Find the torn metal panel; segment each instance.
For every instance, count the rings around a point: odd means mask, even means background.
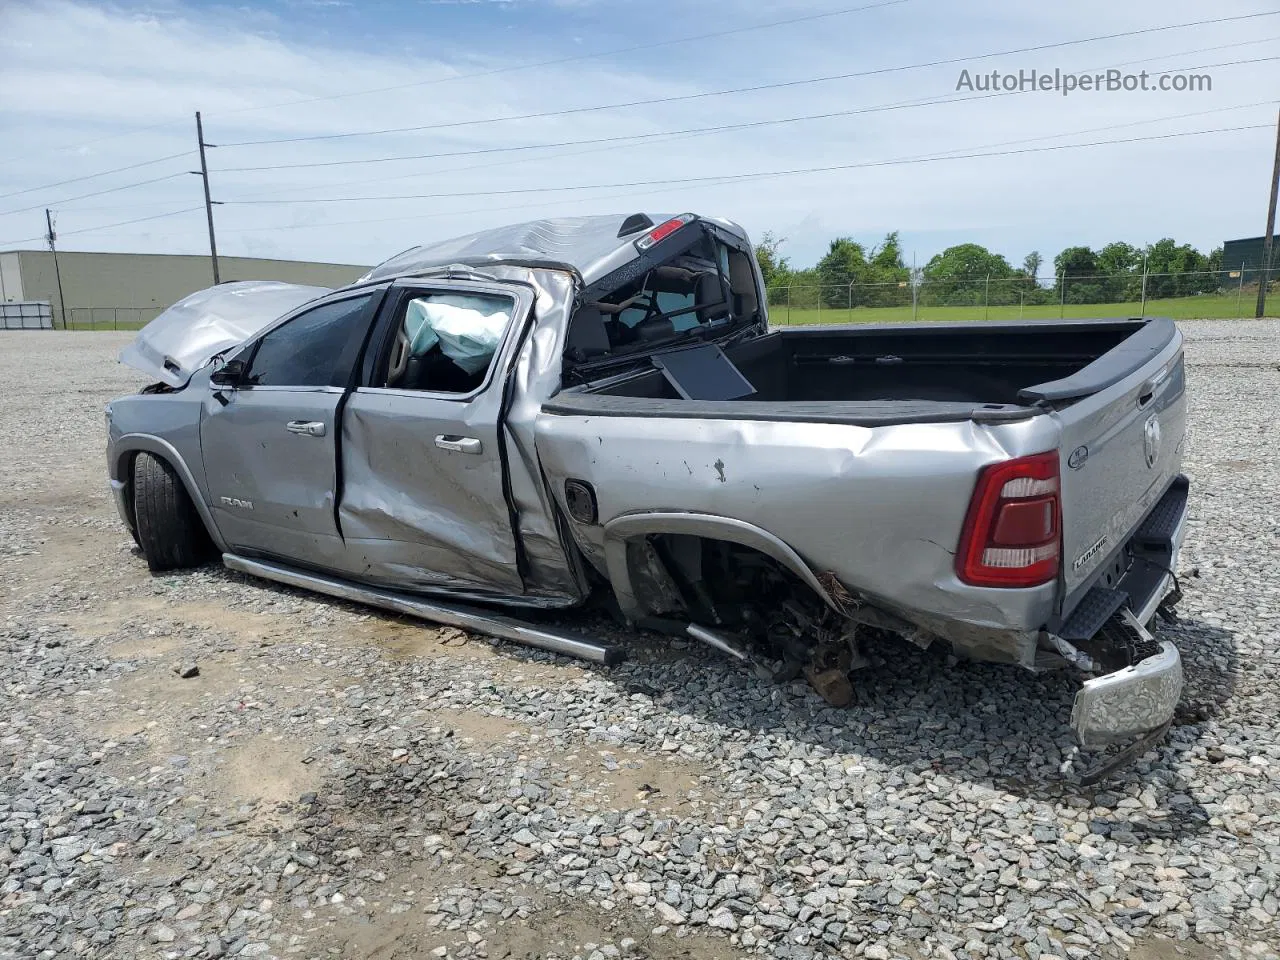
[[[987,463],[1043,449],[1052,443],[1052,428],[1040,418],[1010,424],[940,423],[870,427],[742,421],[557,416],[544,414],[538,421],[539,447],[552,489],[558,493],[571,476],[594,484],[599,504],[600,525],[573,524],[576,538],[606,556],[609,524],[627,516],[628,536],[642,536],[647,513],[662,530],[667,516],[690,513],[723,518],[725,527],[747,523],[784,544],[801,545],[809,579],[828,571],[852,591],[873,601],[892,597],[888,608],[928,631],[990,657],[1029,664],[1033,661],[1038,629],[1053,611],[1054,585],[1024,590],[980,590],[957,581],[953,553],[978,470]],[[616,565],[605,562],[612,580]]]
[[[140,331],[132,344],[120,351],[119,360],[172,387],[183,387],[195,371],[206,364],[215,354],[244,342],[287,313],[307,302],[330,292],[328,288],[264,281],[242,281],[223,284],[193,293],[166,309]]]
[[[565,334],[576,291],[575,277],[561,270],[528,270],[510,267],[492,267],[495,276],[528,281],[535,291],[533,324],[514,359],[504,420],[509,492],[517,519],[517,534],[523,546],[527,563],[527,590],[533,594],[584,600],[590,590],[580,565],[567,556],[572,550],[572,542],[564,535],[567,528],[557,519],[558,507],[546,484],[537,447],[536,424],[543,400],[559,390]]]

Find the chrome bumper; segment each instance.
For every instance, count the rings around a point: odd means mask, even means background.
[[[1071,724],[1082,746],[1091,749],[1134,738],[1160,728],[1171,720],[1182,691],[1183,677],[1180,655],[1172,643],[1162,641],[1156,654],[1126,668],[1085,682],[1074,703]]]

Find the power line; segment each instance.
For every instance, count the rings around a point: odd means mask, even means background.
[[[400,155],[366,159],[276,164],[259,166],[220,168],[216,173],[250,172],[384,163],[388,162],[475,156],[599,144],[624,144],[640,141],[660,142],[664,140],[817,120],[840,118],[899,109],[982,100],[1017,95],[1022,91],[1003,91],[996,93],[977,95],[950,95],[902,101],[844,110],[664,131],[538,144],[483,148],[415,155]],[[1280,40],[1280,36],[1181,51],[1094,68],[1094,71],[1228,48],[1251,45]],[[1096,128],[1103,130],[1191,117],[1267,105],[1275,101],[1259,101],[1251,103],[1167,116]],[[393,177],[304,186],[296,189],[308,190],[410,179],[424,174],[417,172]],[[514,161],[430,170],[430,174],[491,168],[525,160],[521,158]],[[1270,57],[1178,68],[1184,70],[1271,61],[1279,58]],[[561,159],[602,151],[575,151],[537,159]],[[256,195],[251,194],[241,200],[253,199]],[[279,193],[277,189],[269,192],[274,196]]]
[[[165,176],[123,185],[102,190],[74,197],[66,198],[47,204],[43,203],[25,208],[20,208],[0,212],[0,217],[42,208],[46,206],[58,206],[84,199],[161,182],[188,175],[187,170]]]
[[[420,220],[529,209],[548,206],[560,206],[573,200],[568,197],[548,201],[461,210],[409,214],[390,217],[366,218],[352,220],[263,226],[238,228],[237,232],[259,232],[301,229],[320,229],[347,226],[376,224],[409,220]],[[849,166],[861,168],[902,165],[978,157],[997,156],[1035,151],[1010,151],[997,154],[967,154],[963,156],[951,156],[943,154],[925,154],[859,163]],[[582,199],[594,203],[604,200],[652,195],[653,190],[643,189]],[[671,187],[671,192],[705,188],[708,184],[698,182]],[[957,149],[982,150],[1026,141],[1006,141],[1004,142]],[[1078,130],[1066,133],[1031,139],[1046,139],[1084,134],[1091,130]],[[1079,144],[1045,148],[1047,150],[1094,146],[1099,144]],[[1265,124],[1245,127],[1225,128],[1231,130],[1261,129],[1270,125]],[[1103,144],[1134,142],[1130,140],[1102,141]],[[1196,135],[1218,131],[1194,131]],[[710,184],[714,186],[728,184]]]
[[[1009,94],[1000,93],[975,96],[953,96],[916,99],[860,108],[756,121],[749,121],[709,126],[538,144],[485,148],[427,154],[293,164],[289,163],[255,167],[219,168],[218,173],[224,173],[355,165],[406,160],[438,159],[589,145],[618,143],[690,134],[706,134],[803,121],[834,118],[920,106],[984,99]],[[433,173],[448,171],[429,171]]]
[[[1228,112],[1274,104],[1276,100],[1268,100],[1121,123],[1071,132],[1026,138],[998,144],[1028,142],[1069,136]],[[299,188],[306,190],[367,184],[417,178],[428,175],[434,176],[460,171],[469,172],[524,162],[529,158],[516,158],[485,164],[451,167],[433,170],[426,174],[420,172],[374,180],[367,179]],[[635,146],[645,147],[705,135],[701,130],[670,131],[661,139],[654,139]],[[752,122],[738,125],[731,125],[728,129],[794,122],[799,120],[820,119],[828,115],[811,116]],[[587,150],[572,151],[538,159],[558,160],[616,149],[616,145]],[[1002,93],[978,96],[928,101],[909,104],[922,106],[1011,95]],[[278,197],[280,190],[274,190],[237,198],[242,202],[254,200],[265,196]],[[878,107],[839,112],[830,116],[875,112],[884,107]],[[724,128],[706,128],[710,132],[718,132]],[[650,134],[656,138],[660,134]]]
[[[196,206],[154,215],[108,224],[68,231],[59,231],[58,236],[62,237],[100,231],[179,215],[204,209],[204,206]],[[44,235],[14,240],[0,241],[0,246],[9,246],[44,239]]]
[[[264,200],[223,201],[229,205],[268,205],[314,203],[331,203],[454,198],[559,192],[627,187],[723,182],[735,182],[892,165],[904,162],[926,162],[921,160],[906,161],[881,161],[831,165],[749,173],[596,184],[586,184],[480,191],[363,197],[304,198],[289,200]],[[988,158],[1117,144],[1164,140],[1182,137],[1270,128],[1270,124],[1221,128],[1073,144],[984,153],[972,153],[928,158],[937,160]]]
[[[341,99],[420,86],[451,82],[611,56],[776,27],[830,18],[910,2],[910,0],[884,0],[880,2],[857,7],[791,18],[704,34],[689,36],[548,60],[525,63],[476,72],[338,94],[242,108],[224,112],[223,116],[237,115],[249,112]],[[139,127],[76,144],[71,144],[39,151],[35,154],[83,147],[128,135],[177,125],[184,121],[174,120]],[[26,154],[0,159],[0,165],[8,164],[32,155]]]
[[[981,95],[929,97],[834,112],[725,124],[702,128],[692,128],[565,142],[565,146],[600,142],[613,145],[597,149],[552,154],[534,158],[556,160],[609,151],[625,145],[644,147],[733,130],[840,117],[887,110],[1017,95],[1023,91],[1014,90]],[[370,184],[417,178],[426,175],[436,176],[461,170],[469,172],[525,162],[531,158],[521,157],[485,164],[439,168],[388,177],[316,184],[251,193],[238,199],[254,199],[260,196],[278,196],[281,192],[290,193],[347,186],[365,186]],[[1185,56],[1228,47],[1250,45],[1280,39],[1280,36],[1191,50],[1110,64],[1087,72],[1094,72],[1180,56]],[[473,151],[455,151],[415,158],[462,156],[508,151],[521,151],[559,145],[543,144],[526,146],[487,148]],[[1263,101],[1257,104],[1245,104],[1219,110],[1239,109],[1271,102]],[[1210,110],[1181,115],[1196,116],[1220,111]],[[1199,69],[1223,64],[1208,64],[1203,66],[1176,69]],[[339,163],[358,163],[363,161],[352,160]],[[1233,63],[1249,63],[1255,61],[1237,61]],[[291,165],[279,165],[286,169]]]
[[[778,89],[901,72],[1052,49],[1132,36],[1280,15],[1279,10],[1153,27],[973,55],[825,76],[678,95],[518,115],[464,120],[433,124],[340,133],[231,142],[218,144],[223,148],[341,139],[473,126],[520,120],[535,119],[677,102],[773,89]]]
[[[978,97],[918,98],[912,101],[901,101],[873,108],[862,108],[757,121],[645,133],[534,144],[490,147],[422,154],[400,154],[368,158],[286,163],[218,168],[218,174],[269,171],[284,169],[309,169],[482,155],[640,140],[670,135],[718,132],[760,126],[847,116],[886,106],[945,103],[1017,94],[1022,91],[1002,92]],[[1156,60],[1271,42],[1280,39],[1279,35],[1270,37],[1199,48],[1114,64],[1110,68],[1125,66]],[[1257,60],[1237,61],[1229,65],[1259,62],[1276,58],[1261,58]],[[1229,64],[1212,64],[1195,67],[1174,69],[1198,69]],[[1080,73],[1091,73],[1103,67]]]
[[[911,0],[885,0],[867,5],[773,21],[712,32],[553,59],[513,65],[475,72],[318,97],[307,98],[275,104],[242,108],[222,115],[232,115],[261,110],[329,101],[462,80],[486,77],[537,68],[625,54],[685,43],[718,38],[726,36],[837,17],[906,3]]]
[[[5,194],[0,194],[0,200],[15,196],[105,176],[184,157],[190,154],[189,150],[183,152],[140,162],[92,174],[85,175],[39,186],[26,188]]]

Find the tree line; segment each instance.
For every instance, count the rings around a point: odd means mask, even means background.
[[[893,306],[911,300],[911,288],[917,284],[921,302],[948,305],[1042,303],[1105,303],[1140,299],[1146,274],[1146,296],[1151,299],[1215,292],[1222,286],[1222,247],[1207,254],[1167,237],[1144,247],[1117,241],[1095,250],[1087,246],[1071,246],[1054,256],[1052,280],[1040,276],[1046,265],[1039,251],[1031,251],[1016,268],[1003,256],[975,243],[956,244],[937,254],[915,273],[904,261],[897,230],[870,248],[848,237],[835,238],[814,267],[795,268],[780,250],[786,239],[767,231],[754,248],[767,288],[814,288],[813,298],[834,309],[850,306]]]

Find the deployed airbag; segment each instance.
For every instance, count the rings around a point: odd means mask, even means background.
[[[410,356],[420,358],[438,344],[442,353],[469,374],[480,373],[488,366],[511,319],[512,301],[502,297],[444,294],[435,294],[411,300],[407,306],[404,324],[405,333],[410,342]]]

